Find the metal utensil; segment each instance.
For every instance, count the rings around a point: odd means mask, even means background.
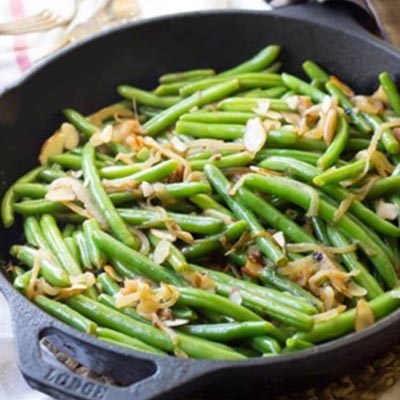
[[[38,13],[12,21],[0,24],[0,35],[18,35],[36,32],[49,30],[59,26],[67,25],[74,17],[77,11],[76,0],[74,0],[72,11],[67,15],[61,15],[53,10],[49,9],[45,9]]]

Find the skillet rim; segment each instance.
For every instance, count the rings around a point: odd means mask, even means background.
[[[78,340],[115,353],[122,353],[121,349],[126,353],[141,359],[154,361],[157,365],[164,360],[184,365],[202,364],[216,367],[209,371],[239,367],[284,364],[311,358],[322,357],[327,354],[350,346],[354,343],[366,340],[393,325],[400,324],[400,308],[362,332],[353,332],[339,338],[326,343],[318,344],[312,348],[289,354],[282,354],[277,357],[266,358],[260,357],[237,361],[221,360],[204,360],[182,359],[172,356],[158,356],[126,349],[120,346],[106,343],[95,337],[78,331],[45,312],[38,307],[14,288],[0,266],[0,289],[4,294],[9,305],[15,337],[19,333],[15,331],[16,317],[21,312],[14,310],[14,304],[22,301],[24,306],[28,308],[31,314],[38,313],[52,322],[50,328],[57,329]],[[26,83],[49,64],[82,47],[89,43],[97,41],[104,37],[120,31],[134,29],[143,25],[149,25],[169,20],[178,20],[192,17],[203,18],[210,16],[227,15],[237,15],[245,17],[249,15],[258,15],[285,21],[296,21],[309,26],[319,26],[325,31],[337,32],[360,40],[369,46],[374,46],[386,52],[400,60],[400,53],[393,46],[374,36],[366,31],[349,29],[337,26],[328,26],[317,20],[310,21],[303,16],[287,16],[283,14],[260,10],[211,10],[170,14],[127,23],[121,26],[114,27],[72,44],[51,55],[38,63],[11,84],[4,87],[0,94],[0,99],[15,90],[23,88]],[[40,328],[45,331],[47,326]]]

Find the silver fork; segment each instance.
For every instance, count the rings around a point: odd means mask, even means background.
[[[51,10],[45,9],[36,14],[18,19],[12,22],[0,23],[0,35],[17,35],[49,30],[59,26],[67,25],[74,17],[77,11],[76,0],[74,0],[73,12],[66,16],[62,16]]]

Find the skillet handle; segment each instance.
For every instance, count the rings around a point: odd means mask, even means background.
[[[161,356],[155,356],[133,351],[120,347],[96,341],[86,335],[77,333],[71,328],[56,320],[17,295],[13,293],[12,306],[13,325],[16,338],[16,348],[19,367],[24,377],[31,387],[60,399],[93,400],[142,400],[175,398],[179,394],[196,389],[205,383],[204,377],[219,368],[215,366],[210,368],[210,363],[178,359],[173,357]],[[100,366],[101,372],[108,376],[118,375],[121,380],[125,382],[126,386],[118,386],[105,384],[74,372],[47,355],[41,348],[40,341],[42,337],[48,337],[52,343],[73,358],[75,353],[77,360],[89,368]],[[85,363],[81,359],[92,360]]]
[[[313,22],[325,26],[330,26],[345,32],[351,35],[373,38],[377,39],[379,34],[379,30],[374,20],[366,10],[360,7],[354,5],[349,2],[329,1],[322,4],[311,3],[296,5],[283,6],[273,9],[273,12],[279,15],[288,16]],[[353,15],[355,10],[360,17],[357,21]],[[363,24],[359,23],[363,20]]]

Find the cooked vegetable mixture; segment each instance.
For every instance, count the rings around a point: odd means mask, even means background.
[[[86,117],[72,109],[63,110],[67,120],[44,144],[38,157],[41,165],[17,180],[4,195],[1,215],[6,228],[14,224],[15,213],[22,216],[25,242],[11,246],[9,267],[14,277],[14,286],[41,308],[72,327],[112,343],[143,352],[192,358],[233,360],[298,351],[367,328],[399,307],[398,271],[399,267],[400,153],[400,94],[390,75],[382,72],[372,95],[356,95],[351,87],[310,60],[302,64],[307,80],[280,71],[279,46],[271,45],[237,67],[218,73],[209,68],[161,75],[158,86],[153,92],[122,84],[117,91],[125,99]]]

